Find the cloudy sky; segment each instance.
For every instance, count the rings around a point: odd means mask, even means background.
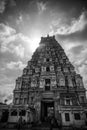
[[[4,101],[4,99],[8,99],[9,103],[11,101],[12,97],[12,92],[15,86],[15,79],[22,74],[22,69],[26,66],[27,62],[31,57],[33,53],[38,45],[41,36],[46,36],[47,34],[51,35],[55,35],[58,41],[65,50],[66,53],[72,63],[75,67],[77,72],[81,74],[83,76],[84,84],[85,88],[87,88],[87,35],[87,5],[86,0],[33,0],[0,0],[0,101]]]

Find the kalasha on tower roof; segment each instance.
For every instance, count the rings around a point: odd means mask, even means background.
[[[55,35],[51,36],[47,35],[47,37],[41,37],[41,40],[39,44],[41,45],[41,44],[45,45],[48,44],[53,46],[57,46],[56,45],[61,47],[57,40],[55,39]],[[63,49],[63,48],[62,47],[62,49]]]
[[[51,36],[47,35],[47,37],[41,37],[41,41],[40,44],[42,43],[53,42],[51,41],[55,40],[55,36]]]

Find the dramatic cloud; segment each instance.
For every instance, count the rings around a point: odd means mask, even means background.
[[[2,23],[0,25],[0,38],[2,38],[4,36],[8,36],[12,35],[16,33],[16,30]]]
[[[16,55],[17,56],[21,58],[24,58],[25,55],[25,57],[29,55],[28,54],[32,53],[32,49],[37,49],[35,47],[35,45],[33,46],[34,42],[36,41],[32,42],[33,40],[26,36],[25,36],[21,33],[16,33],[16,30],[6,25],[2,24],[0,26],[1,30],[0,31],[0,51],[1,53],[5,53],[8,52]],[[33,47],[33,48],[32,47],[31,49],[32,45]]]
[[[19,58],[24,58],[24,51],[25,51],[23,46],[20,44],[19,45],[9,44],[10,45],[3,44],[1,47],[1,52],[3,53],[8,52],[13,54],[17,54],[15,55],[21,57]],[[16,42],[16,41],[17,40],[13,41]],[[11,40],[11,42],[12,42],[12,41]]]
[[[55,21],[58,23],[53,23],[55,24],[50,27],[52,30],[52,32],[51,33],[63,35],[68,35],[76,32],[83,31],[87,25],[87,12],[83,12],[79,17],[80,18],[74,19],[76,18],[71,19],[71,21],[70,25],[66,24],[63,23],[62,25],[62,20],[64,19],[59,19],[59,21]],[[54,29],[55,27],[55,31]]]
[[[11,69],[16,70],[14,69],[19,70],[17,69],[23,70],[23,68],[27,65],[24,64],[20,61],[16,62],[11,62],[6,64],[8,65],[6,65],[8,69]]]

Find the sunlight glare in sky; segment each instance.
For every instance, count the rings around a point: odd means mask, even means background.
[[[40,40],[40,36],[36,36],[38,35],[34,36],[31,38],[31,43],[29,47],[30,47],[31,52],[34,52],[35,50],[39,45]]]

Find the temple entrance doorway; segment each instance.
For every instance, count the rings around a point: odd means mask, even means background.
[[[47,121],[45,122],[49,122],[52,116],[54,116],[54,101],[49,101],[51,102],[47,101],[41,101],[41,121],[43,122]]]
[[[9,111],[7,110],[3,110],[2,117],[1,118],[1,122],[7,122],[8,121]]]

